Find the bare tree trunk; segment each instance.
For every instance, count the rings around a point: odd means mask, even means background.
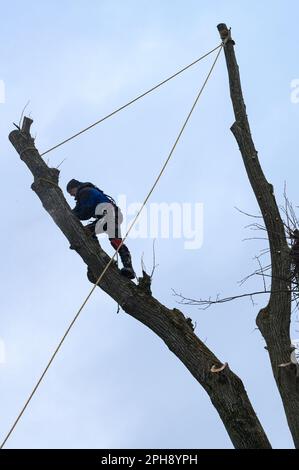
[[[229,78],[230,92],[236,121],[231,128],[239,147],[248,177],[262,214],[268,235],[271,255],[272,271],[271,292],[268,305],[259,312],[256,322],[266,342],[275,380],[281,396],[288,423],[296,448],[299,448],[299,392],[296,386],[296,367],[293,363],[285,367],[280,367],[281,364],[290,363],[291,345],[290,335],[291,295],[290,283],[291,275],[291,260],[282,220],[276,202],[273,191],[273,187],[266,179],[259,162],[258,155],[253,142],[243,97],[238,66],[234,50],[234,42],[231,38],[230,32],[225,24],[219,24],[218,28],[221,37],[224,42],[224,49]]]
[[[168,347],[188,369],[195,378],[205,389],[218,412],[235,448],[271,448],[270,444],[250,402],[242,382],[227,366],[217,372],[213,371],[213,366],[220,367],[221,363],[217,358],[195,334],[182,312],[176,309],[169,309],[156,300],[142,282],[137,285],[123,277],[115,265],[111,265],[100,283],[100,287],[112,298],[120,304],[123,310],[147,326],[163,340]],[[86,236],[81,224],[72,213],[58,184],[59,171],[48,167],[42,159],[34,145],[34,141],[30,134],[31,119],[25,117],[22,129],[11,132],[9,138],[22,159],[34,176],[34,182],[32,188],[37,194],[46,210],[50,215],[88,267],[89,279],[97,279],[110,259],[96,242]]]

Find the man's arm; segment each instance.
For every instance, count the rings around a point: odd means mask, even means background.
[[[76,205],[72,210],[73,214],[80,220],[87,220],[94,216],[94,206],[93,202],[92,202],[89,194],[90,190],[88,189],[83,189],[80,193],[80,200],[77,201]]]

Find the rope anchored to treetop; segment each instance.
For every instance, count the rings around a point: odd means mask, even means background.
[[[142,98],[151,93],[174,78],[193,66],[202,60],[207,57],[222,46],[224,44],[220,44],[188,65],[184,67],[172,75],[157,84],[148,90],[144,92],[128,102],[90,125],[66,139],[45,151],[40,155],[43,156],[58,148],[68,142],[72,140],[113,116]]]
[[[83,133],[112,116],[165,83],[213,52],[219,48],[218,52],[208,73],[185,120],[171,149],[163,165],[139,210],[120,244],[98,278],[94,283],[94,285],[84,300],[60,341],[32,391],[7,434],[1,444],[0,449],[2,449],[14,430],[38,388],[46,374],[57,354],[70,331],[85,306],[96,288],[98,286],[117,255],[121,247],[128,236],[157,185],[163,174],[185,129],[211,75],[222,50],[224,43],[222,43],[211,51],[206,54],[175,74],[170,77],[128,103],[120,108],[119,108],[95,123],[46,151],[38,157],[46,154]],[[211,371],[216,373],[216,370]],[[36,152],[38,151],[34,148]]]

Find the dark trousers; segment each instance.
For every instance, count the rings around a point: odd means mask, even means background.
[[[92,222],[85,226],[85,230],[94,238],[97,239],[96,234],[107,233],[111,244],[116,251],[121,243],[122,243],[121,230],[120,226],[123,220],[122,214],[119,208],[111,203],[107,204],[107,209],[103,209],[103,214],[96,216],[96,220]]]

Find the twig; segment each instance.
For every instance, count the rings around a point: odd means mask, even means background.
[[[28,100],[22,111],[21,116],[19,122],[19,128],[21,127],[21,123],[23,119],[24,113],[26,109],[30,102],[30,100]]]
[[[155,271],[156,267],[160,265],[156,264],[156,258],[155,249],[155,245],[156,239],[154,239],[153,242],[152,252],[153,254],[153,263],[152,272],[151,270],[150,278],[152,279],[153,276]]]
[[[234,208],[239,212],[249,217],[256,218],[262,218],[260,219],[264,218],[262,216],[254,215],[248,213],[243,211],[237,207],[235,206]]]

